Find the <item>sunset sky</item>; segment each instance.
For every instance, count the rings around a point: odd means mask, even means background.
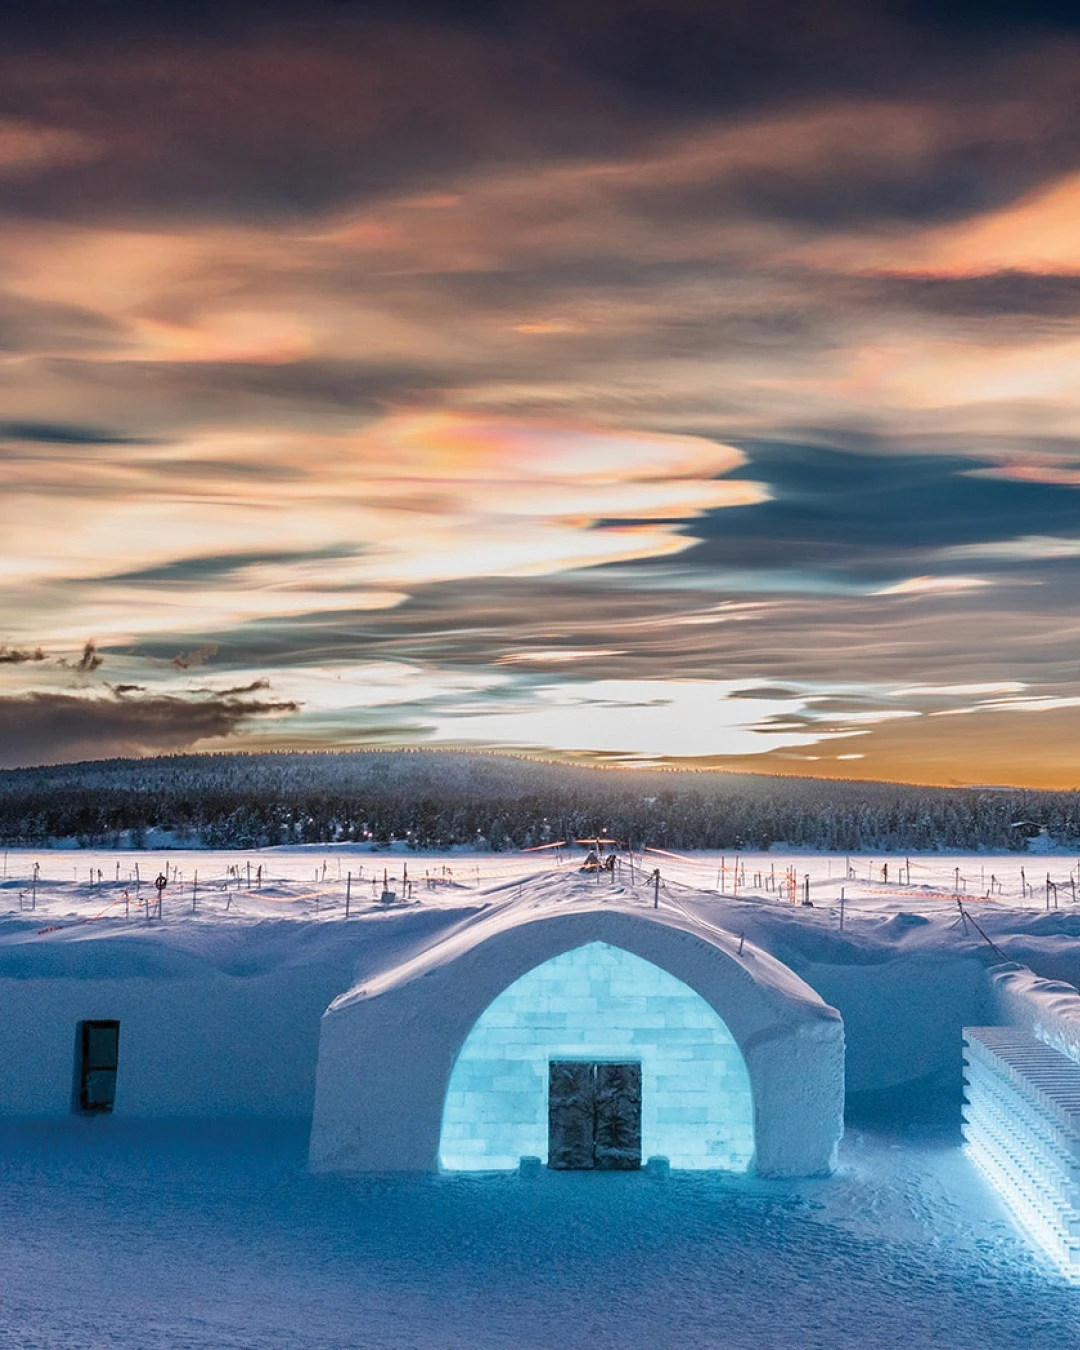
[[[1074,5],[608,0],[537,3],[72,4],[42,0],[0,19],[0,767],[182,750],[436,745],[505,748],[631,765],[665,763],[919,782],[1080,786],[1080,9]]]

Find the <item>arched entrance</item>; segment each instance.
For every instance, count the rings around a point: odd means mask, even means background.
[[[522,1155],[536,1157],[566,1167],[625,1167],[653,1156],[665,1156],[674,1168],[746,1171],[754,1154],[754,1113],[751,1086],[745,1060],[730,1030],[712,1007],[689,986],[643,957],[598,940],[559,954],[527,972],[495,997],[474,1024],[454,1064],[444,1106],[439,1151],[440,1167],[451,1172],[517,1168]]]
[[[527,1152],[517,1137],[518,1116],[496,1121],[493,1113],[508,1113],[522,1066],[511,1064],[504,1083],[451,1082],[459,1065],[478,1075],[479,1041],[531,1008],[534,1022],[502,1027],[532,1047],[533,1083],[526,1091],[533,1122],[544,1094],[535,1092],[535,1063],[550,1066],[553,1051],[570,1063],[638,1065],[642,1076],[641,1157],[660,1154],[679,1166],[748,1166],[766,1176],[802,1176],[830,1172],[843,1126],[843,1026],[841,1017],[791,970],[755,946],[687,913],[666,912],[598,900],[541,907],[506,904],[462,923],[421,952],[372,971],[332,1003],[323,1017],[309,1157],[319,1171],[428,1171],[459,1166],[469,1153],[512,1168],[522,1156],[546,1156],[544,1131]],[[732,1064],[741,1065],[753,1090],[732,1094],[732,1130],[726,1137],[710,1114],[717,1103],[662,1101],[655,1095],[678,1085],[658,1081],[646,1092],[644,1076],[663,1046],[697,1037],[695,1054],[712,1055],[723,1044]],[[594,1011],[588,971],[577,972],[580,1006],[511,1008],[502,996],[518,997],[517,982],[566,971],[554,963],[543,976],[533,972],[584,949],[609,952],[605,1016],[570,1026],[571,1012],[585,1020]],[[479,1135],[467,1136],[468,1123],[487,1118],[513,1128],[501,1147],[489,1147]],[[597,1038],[615,1027],[621,999],[643,997],[616,1047]],[[707,1023],[699,1028],[674,1026],[676,1004]],[[734,1127],[752,1105],[753,1147]],[[632,981],[622,982],[616,964],[634,957],[640,962]],[[701,1043],[703,1033],[718,1026],[730,1032],[710,1047]],[[658,985],[652,994],[641,994],[641,965]],[[657,1105],[656,1131],[646,1122],[651,1100]],[[457,1140],[443,1139],[444,1122],[460,1130]],[[703,1104],[706,1120],[689,1118]],[[679,1142],[679,1125],[694,1142]],[[556,1020],[547,1027],[537,1020],[544,1014]],[[731,1037],[742,1059],[731,1056]]]

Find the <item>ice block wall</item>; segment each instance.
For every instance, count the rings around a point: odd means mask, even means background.
[[[641,957],[602,942],[592,942],[546,961],[506,988],[474,1024],[454,1067],[444,1108],[439,1163],[446,1170],[493,1170],[517,1168],[521,1156],[547,1157],[548,1064],[553,1059],[637,1061],[642,1065],[642,1156],[666,1156],[673,1168],[747,1170],[754,1153],[753,1103],[747,1066],[731,1033],[716,1012],[687,985]]]
[[[965,1088],[964,1133],[969,1154],[990,1181],[1034,1243],[1044,1251],[1070,1281],[1080,1284],[1080,1064],[1023,1030],[1010,1027],[973,1027],[964,1029],[964,1066]]]

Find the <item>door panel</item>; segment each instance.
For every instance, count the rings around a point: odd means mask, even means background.
[[[581,1061],[551,1061],[549,1068],[549,1167],[559,1170],[627,1170],[641,1167],[641,1063],[610,1064]]]
[[[549,1074],[549,1167],[557,1169],[585,1169],[593,1167],[593,1145],[595,1125],[595,1080],[594,1067],[591,1063],[575,1061],[563,1062],[551,1061]]]
[[[607,1170],[625,1170],[638,1168],[641,1164],[641,1067],[639,1063],[612,1064],[596,1064],[596,1119],[594,1145],[594,1167]]]

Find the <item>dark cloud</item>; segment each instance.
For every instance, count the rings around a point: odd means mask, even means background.
[[[1080,640],[1075,635],[1073,587],[1038,587],[1025,592],[1022,607],[1008,588],[991,587],[961,595],[899,597],[766,593],[759,605],[747,604],[745,590],[699,574],[670,585],[663,576],[625,578],[594,573],[588,577],[491,580],[421,587],[409,600],[393,610],[311,615],[254,622],[216,635],[233,668],[319,666],[353,662],[403,660],[442,669],[499,669],[510,683],[482,694],[484,703],[513,698],[521,688],[586,679],[745,679],[760,687],[800,688],[818,684],[825,690],[866,681],[879,685],[1015,680],[1072,685],[1080,664]],[[550,649],[563,643],[580,654],[571,660],[528,665],[499,663],[540,646]]]
[[[9,768],[85,759],[163,753],[187,748],[198,742],[231,737],[255,718],[297,712],[299,704],[225,697],[194,699],[162,694],[142,697],[83,698],[58,693],[36,693],[18,697],[0,697],[0,767]]]
[[[96,645],[92,642],[86,642],[81,656],[74,668],[81,673],[91,673],[99,669],[104,663],[104,658],[97,650]]]
[[[0,63],[0,113],[54,128],[59,108],[65,129],[78,128],[86,153],[57,161],[51,169],[0,193],[0,203],[20,214],[113,216],[120,205],[181,217],[247,216],[298,219],[359,197],[370,197],[412,180],[442,182],[449,173],[482,159],[504,159],[527,143],[540,153],[571,153],[615,130],[590,82],[568,69],[554,70],[542,48],[486,33],[411,22],[319,20],[317,15],[291,26],[252,7],[243,35],[191,27],[166,43],[136,26],[123,42],[100,33],[72,48],[62,41],[30,52],[10,45]],[[133,106],[153,108],[153,117],[131,118]]]
[[[182,670],[199,667],[218,654],[218,644],[210,643],[190,651],[182,651],[175,654],[171,659],[170,663],[175,669]]]
[[[84,644],[82,652],[77,659],[69,659],[65,657],[57,657],[57,665],[70,669],[79,674],[91,674],[97,671],[105,662],[105,657],[100,654],[94,641],[89,641]]]
[[[775,685],[773,686],[755,686],[733,692],[730,696],[737,699],[761,700],[778,699],[788,699],[799,696],[799,691],[785,686]]]
[[[867,582],[902,579],[930,551],[953,545],[1008,539],[1027,534],[1072,534],[1078,521],[1075,490],[1058,484],[972,477],[979,460],[946,455],[873,454],[845,452],[812,445],[747,443],[751,463],[741,472],[769,484],[772,500],[734,510],[717,511],[684,527],[701,542],[681,558],[681,564],[710,571],[720,568],[817,569],[823,575]]]
[[[17,665],[29,662],[38,663],[46,660],[45,654],[40,647],[29,649],[12,648],[6,645],[0,645],[0,665]]]
[[[222,699],[233,699],[268,690],[271,686],[268,678],[260,678],[244,684],[219,690],[208,688],[201,688],[190,691],[193,695],[212,697]]]
[[[44,445],[77,446],[103,446],[129,444],[146,444],[147,442],[115,432],[88,426],[17,421],[13,422],[0,422],[0,440],[4,440]]]
[[[866,283],[852,283],[850,289],[861,294],[859,298],[871,303],[876,301],[929,313],[977,320],[1028,316],[1050,320],[1074,320],[1080,316],[1080,275],[1006,270],[980,276],[960,277],[901,276],[878,278]]]
[[[7,7],[6,59],[0,57],[0,114],[54,135],[81,138],[38,172],[0,186],[0,202],[18,214],[113,216],[125,208],[144,215],[301,219],[340,205],[414,187],[438,189],[463,172],[515,163],[616,155],[701,119],[738,118],[764,110],[870,97],[926,104],[932,93],[947,92],[937,121],[953,130],[945,145],[918,147],[902,133],[856,139],[822,163],[750,166],[708,182],[640,196],[641,209],[707,217],[729,208],[812,221],[947,218],[1009,199],[1067,165],[1077,152],[1068,50],[1055,58],[1046,24],[944,25],[904,6],[834,0],[809,7],[799,0],[717,5],[706,0],[565,0],[551,5],[234,4],[221,6],[94,7],[93,25],[48,6]],[[980,115],[988,97],[1024,105],[1009,121]],[[1041,78],[1022,64],[1037,41],[1043,45]],[[153,109],[153,116],[131,117],[132,107]]]
[[[254,552],[208,555],[177,559],[168,563],[110,575],[103,580],[122,582],[187,585],[193,582],[204,582],[231,577],[249,568],[267,565],[285,565],[355,556],[359,549],[343,545],[314,550],[269,550]],[[216,649],[206,649],[199,660],[193,661],[194,654],[180,653],[172,662],[180,668],[187,668],[181,662],[197,664],[216,653]]]
[[[5,290],[0,315],[0,352],[33,354],[53,350],[89,355],[115,345],[125,337],[122,326],[107,316],[83,306],[32,299]]]
[[[93,371],[95,382],[104,387],[139,389],[151,384],[159,401],[182,400],[185,404],[198,400],[203,420],[234,416],[238,406],[250,411],[263,407],[276,413],[285,406],[295,415],[307,409],[345,412],[360,422],[379,413],[389,403],[399,401],[418,402],[462,383],[462,368],[455,371],[442,363],[418,362],[411,366],[328,358],[264,364],[239,361],[165,361],[111,362],[107,369]],[[87,373],[75,362],[54,361],[50,367],[65,376]]]

